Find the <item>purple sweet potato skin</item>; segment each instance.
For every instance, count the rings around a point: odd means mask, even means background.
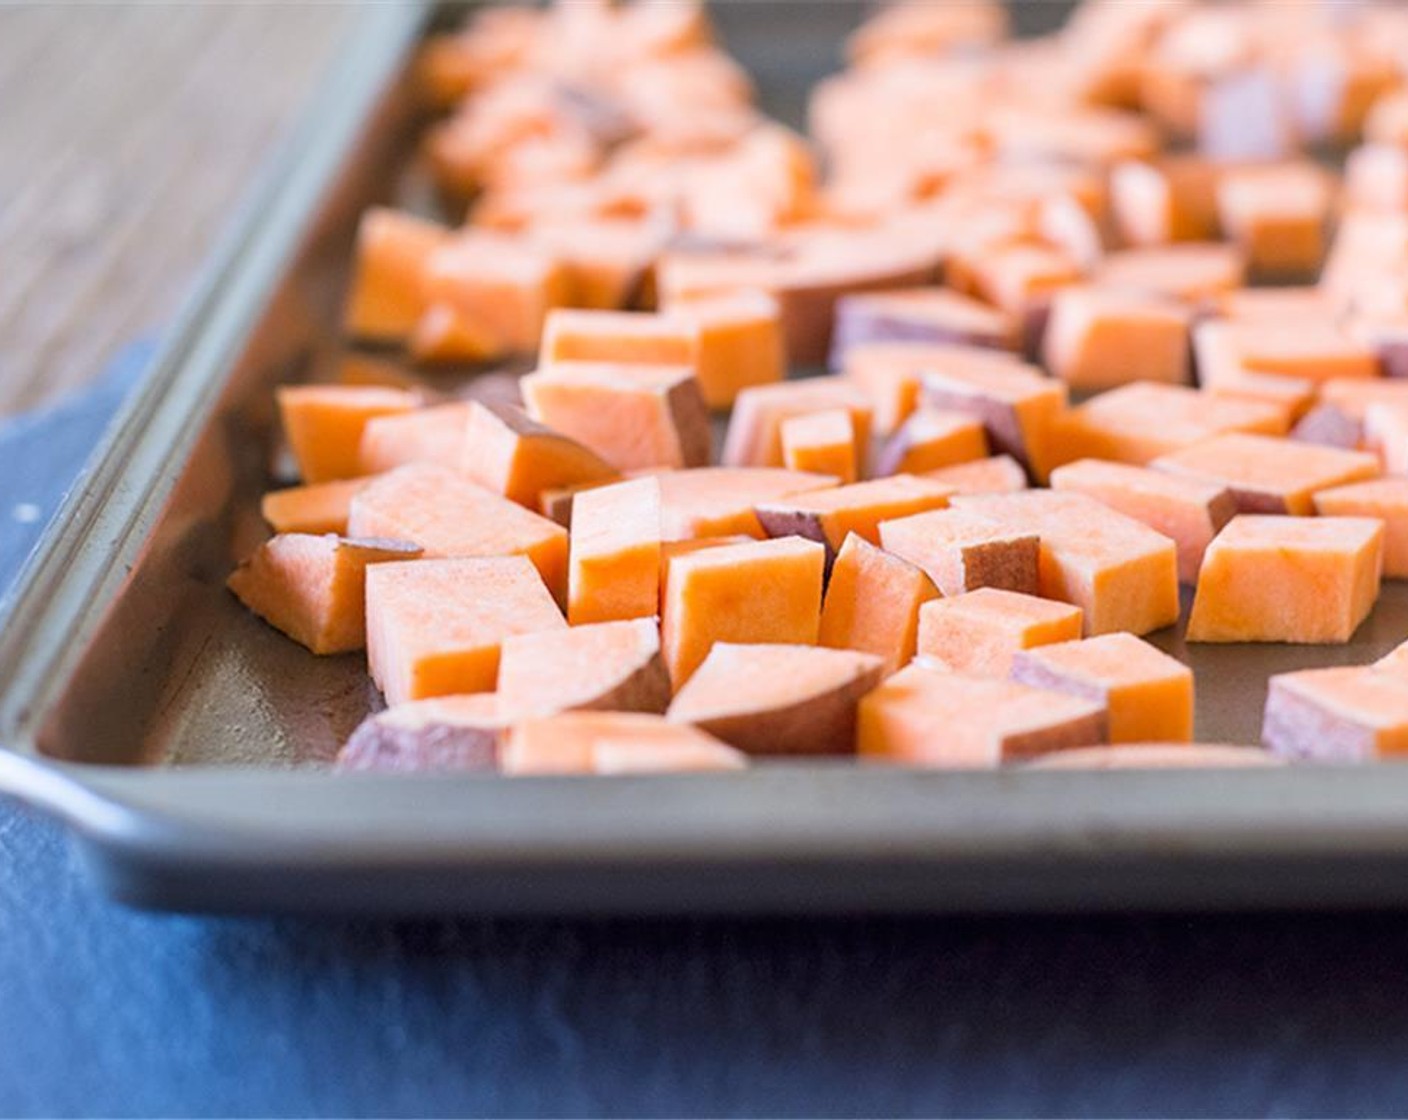
[[[1325,763],[1355,763],[1372,761],[1376,755],[1373,731],[1367,725],[1355,724],[1328,711],[1278,677],[1270,679],[1262,731],[1262,744],[1279,758]]]
[[[990,450],[993,455],[1005,454],[1014,459],[1030,473],[1032,469],[1031,459],[1017,414],[1011,406],[991,398],[982,397],[969,390],[950,386],[941,380],[933,377],[924,377],[923,394],[925,403],[937,409],[959,412],[972,416],[983,424],[990,444]]]
[[[359,725],[337,756],[336,768],[343,771],[408,772],[460,771],[485,772],[498,769],[499,732],[490,729],[448,724],[428,724],[417,727],[400,726],[373,715]]]
[[[678,436],[683,466],[689,468],[708,466],[711,461],[713,432],[711,415],[697,381],[691,377],[672,386],[668,392],[668,405]]]
[[[990,542],[979,542],[963,547],[961,556],[964,584],[960,591],[969,591],[989,587],[1036,596],[1039,589],[1039,537],[1031,535]]]
[[[1355,451],[1361,447],[1364,434],[1362,422],[1333,404],[1321,404],[1311,409],[1297,422],[1290,434],[1292,440]]]

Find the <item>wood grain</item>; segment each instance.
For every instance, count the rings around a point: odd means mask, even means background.
[[[93,379],[125,341],[157,330],[170,317],[240,199],[323,73],[357,16],[351,5],[204,4],[0,6],[0,413],[36,406]]]

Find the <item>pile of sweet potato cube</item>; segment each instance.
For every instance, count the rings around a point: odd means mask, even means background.
[[[330,378],[279,390],[279,413],[303,485],[268,493],[262,511],[275,532],[229,579],[243,603],[317,655],[364,650],[387,707],[357,730],[340,759],[348,768],[497,770],[510,774],[737,768],[753,757],[839,755],[922,766],[1263,764],[1293,758],[1364,760],[1408,750],[1408,650],[1371,665],[1301,671],[1272,678],[1261,748],[1195,744],[1193,673],[1144,638],[1180,621],[1180,584],[1189,589],[1188,642],[1346,643],[1375,606],[1382,578],[1408,578],[1408,344],[1408,7],[1381,5],[1088,1],[1058,34],[1015,41],[1000,4],[915,2],[883,8],[847,42],[848,68],[813,89],[808,137],[762,115],[748,77],[716,44],[704,7],[681,0],[490,9],[424,47],[417,73],[440,117],[424,137],[423,157],[454,224],[384,208],[363,216],[344,321],[349,342],[392,350],[400,365],[351,353]],[[527,360],[527,375],[456,375]],[[717,455],[713,418],[728,411]]]

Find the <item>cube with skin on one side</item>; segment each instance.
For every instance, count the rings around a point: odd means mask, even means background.
[[[843,367],[843,376],[863,392],[873,404],[873,428],[880,433],[893,433],[920,404],[922,374],[928,369],[951,373],[961,378],[964,373],[981,382],[985,371],[993,370],[1040,375],[1040,371],[1021,360],[1016,354],[980,346],[938,343],[898,342],[873,342],[849,348]]]
[[[366,596],[368,661],[371,675],[390,705],[434,696],[493,691],[497,680],[501,642],[510,635],[567,627],[561,613],[530,561],[522,556],[492,558],[424,560],[373,565],[368,571]]]
[[[951,505],[1011,530],[1037,534],[1040,540],[1040,595],[1082,607],[1086,636],[1123,630],[1142,635],[1175,623],[1179,613],[1177,554],[1174,541],[1082,494],[1047,491],[1029,491],[1007,495],[955,496]]]
[[[875,654],[884,659],[883,673],[888,676],[909,662],[916,653],[920,609],[940,594],[926,574],[910,562],[874,546],[855,533],[848,534],[832,566],[826,587],[820,623],[819,644],[827,647],[853,649]]]
[[[1039,542],[1037,534],[1013,524],[1004,525],[959,509],[942,509],[881,522],[879,529],[881,547],[907,560],[925,572],[944,595],[953,596],[985,586],[1036,595],[1039,582]]]
[[[340,771],[432,772],[443,771],[491,772],[497,769],[501,742],[517,716],[502,704],[497,694],[487,692],[429,698],[395,705],[364,719],[340,750],[335,765]]]
[[[660,487],[656,479],[649,476],[582,491],[574,497],[569,545],[568,586],[568,617],[571,624],[651,617],[658,613],[661,559],[661,510]]]
[[[1006,680],[976,677],[930,668],[916,662],[890,677],[859,703],[857,753],[868,760],[950,769],[991,769],[1010,762],[1021,762],[1056,751],[1100,745],[1107,741],[1106,714],[1103,705],[1070,695],[1033,688]]]
[[[991,588],[982,589],[925,603],[920,609],[916,653],[923,658],[931,658],[958,672],[979,676],[1006,677],[1017,651],[1080,638],[1082,627],[1082,612],[1078,607],[1031,595]]]
[[[944,484],[906,474],[899,475],[828,489],[811,490],[761,503],[756,508],[757,517],[769,537],[799,536],[825,544],[829,560],[840,549],[849,534],[855,533],[872,545],[880,545],[880,523],[946,507],[952,490]]]
[[[1051,468],[1050,441],[1054,424],[1066,407],[1068,398],[1066,386],[1045,376],[1038,368],[1029,366],[991,364],[924,368],[921,377],[923,399],[928,405],[941,410],[963,412],[983,423],[992,451],[1010,455],[1040,480]]]
[[[855,748],[856,705],[881,681],[882,659],[869,653],[805,645],[717,643],[672,701],[666,716],[671,722],[688,723],[749,754],[798,756],[851,754]]]
[[[1408,753],[1408,684],[1399,673],[1373,666],[1343,666],[1279,674],[1270,679],[1262,731],[1262,743],[1277,756],[1288,760],[1330,763],[1362,763],[1384,758],[1396,758]]]
[[[1139,638],[1126,633],[1112,633],[1091,638],[1042,646],[1017,652],[1012,659],[1011,679],[1036,687],[1052,689],[1106,703],[1109,715],[1110,743],[1177,742],[1192,740],[1194,712],[1194,679],[1190,668]]]
[[[882,476],[903,473],[917,474],[984,458],[989,454],[988,441],[983,424],[969,414],[921,407],[912,413],[884,445],[875,461],[875,475]]]
[[[1216,437],[1161,457],[1149,464],[1154,469],[1227,487],[1241,513],[1313,515],[1316,491],[1376,477],[1380,472],[1379,461],[1371,454],[1249,434],[1234,433]]]
[[[606,482],[618,477],[617,470],[584,445],[535,421],[517,407],[471,402],[462,471],[474,482],[536,512],[544,490]]]
[[[852,348],[875,343],[950,344],[1012,350],[1018,345],[1019,333],[1012,317],[1000,309],[948,288],[918,288],[897,291],[860,293],[844,296],[837,304],[830,359],[832,369],[843,369]]]
[[[524,715],[540,715],[569,710],[601,710],[664,713],[671,700],[670,679],[661,657],[658,627],[653,617],[580,625],[506,637],[502,643],[497,690],[502,705]]]
[[[1084,459],[1056,469],[1050,477],[1052,490],[1084,493],[1112,509],[1141,522],[1176,542],[1180,583],[1195,584],[1207,546],[1238,510],[1230,492],[1221,484],[1121,463]]]
[[[573,711],[519,721],[513,726],[501,751],[501,769],[505,775],[625,774],[682,771],[739,770],[747,765],[746,755],[693,727],[671,723],[654,714],[593,711]]]
[[[1188,642],[1285,642],[1307,644],[1346,643],[1369,613],[1379,594],[1384,530],[1380,520],[1348,517],[1299,517],[1240,514],[1213,541],[1206,554],[1187,628]]]
[[[662,595],[662,645],[675,689],[683,687],[717,641],[750,643],[815,644],[818,637],[823,584],[824,550],[820,544],[794,537],[705,549],[673,559]]]

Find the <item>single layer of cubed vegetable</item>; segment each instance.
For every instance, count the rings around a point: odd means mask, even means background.
[[[880,657],[867,653],[807,645],[717,643],[672,701],[666,717],[673,722],[688,723],[751,755],[833,755],[854,753],[856,707],[860,699],[880,682],[883,664]]]
[[[712,439],[709,416],[696,380],[689,367],[592,363],[564,364],[523,377],[521,388],[528,412],[535,419],[585,445],[620,471],[703,466],[709,462]]]
[[[515,711],[532,717],[566,710],[592,710],[663,713],[671,702],[670,678],[660,654],[659,629],[654,617],[622,621],[604,622],[505,637],[501,647],[497,690],[502,702]]]
[[[662,613],[662,646],[676,691],[685,684],[717,641],[748,643],[815,644],[818,637],[825,549],[815,542],[791,537],[695,551],[672,559],[663,592]]]
[[[366,590],[368,663],[371,675],[390,705],[434,696],[493,691],[496,685],[502,641],[511,635],[566,628],[565,620],[536,569],[524,556],[427,560],[373,565],[368,571]]]
[[[1314,495],[1319,490],[1376,477],[1381,472],[1377,458],[1370,454],[1257,435],[1235,433],[1218,436],[1158,458],[1150,464],[1154,469],[1227,487],[1240,512],[1305,515],[1314,514]]]
[[[617,471],[586,446],[534,420],[517,407],[474,402],[470,404],[464,459],[460,467],[465,475],[478,484],[536,512],[540,507],[541,495],[546,490],[603,483],[619,476]]]
[[[421,403],[418,394],[401,389],[334,385],[295,385],[278,387],[276,396],[284,432],[304,483],[316,483],[355,477],[363,472],[359,455],[360,441],[369,422],[379,417],[396,416],[413,413]]]
[[[1188,626],[1187,640],[1197,642],[1285,642],[1305,644],[1346,643],[1369,613],[1379,594],[1384,532],[1381,520],[1349,517],[1302,517],[1242,514],[1233,519],[1214,540],[1206,553]]]
[[[1190,668],[1139,638],[1127,633],[1113,633],[1090,638],[1058,643],[1018,652],[1012,660],[1011,678],[1034,687],[1047,688],[1105,703],[1108,710],[1110,743],[1192,741],[1194,710],[1194,679]]]
[[[1083,699],[1002,680],[949,672],[916,663],[893,675],[860,702],[858,714],[858,752],[864,759],[949,769],[987,769],[1011,762],[1021,762],[1052,752],[1103,744],[1107,739],[1105,707]]]
[[[658,613],[661,562],[661,501],[659,480],[649,476],[583,491],[574,498],[569,549],[568,618],[574,624],[651,617]]]
[[[353,497],[349,517],[350,534],[412,540],[423,546],[428,557],[497,557],[523,555],[530,559],[555,597],[565,602],[567,566],[568,536],[561,526],[473,483],[457,473],[432,464],[412,464],[387,473]]]
[[[1040,595],[1081,606],[1087,636],[1121,630],[1142,635],[1175,623],[1179,612],[1176,546],[1171,539],[1083,494],[1033,490],[1016,494],[957,496],[951,502],[957,508],[989,519],[1011,531],[1038,534],[1040,541]]]
[[[1195,584],[1207,546],[1238,510],[1231,493],[1221,483],[1125,464],[1086,458],[1056,469],[1051,476],[1052,490],[1083,493],[1114,510],[1144,524],[1176,542],[1179,582]]]
[[[226,581],[231,591],[253,612],[317,655],[357,651],[366,645],[364,576],[369,565],[415,559],[423,551],[418,544],[405,540],[342,537],[334,534],[287,533],[274,536],[239,565]]]

